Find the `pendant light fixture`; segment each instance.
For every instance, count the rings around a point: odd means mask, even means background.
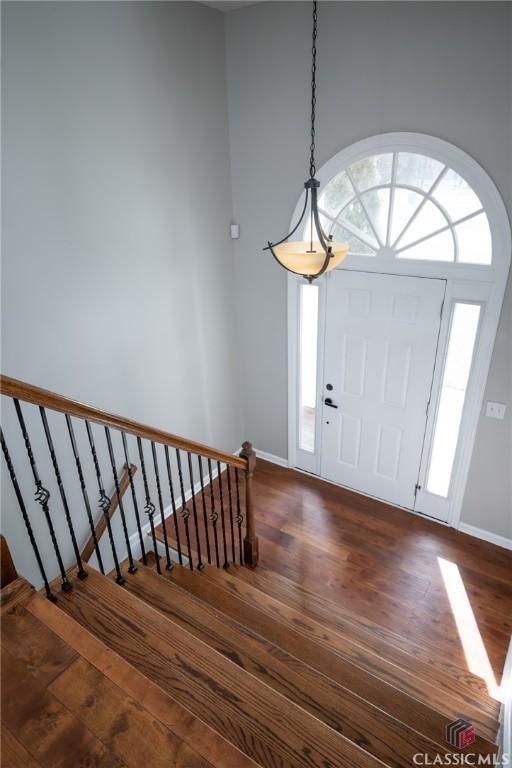
[[[275,243],[269,242],[263,250],[269,250],[280,265],[290,272],[301,275],[311,283],[314,279],[331,270],[341,263],[348,253],[349,247],[346,243],[334,242],[331,234],[326,234],[322,228],[318,206],[318,191],[321,183],[315,178],[316,169],[315,160],[316,79],[317,33],[317,0],[313,0],[312,64],[311,97],[311,136],[309,170],[309,177],[305,184],[305,198],[304,207],[297,223],[286,237]],[[289,241],[299,228],[306,217],[309,202],[309,220],[308,232],[309,239],[302,241]]]

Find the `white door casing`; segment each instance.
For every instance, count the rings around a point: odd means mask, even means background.
[[[340,271],[333,274],[327,285],[326,334],[324,359],[324,401],[322,415],[321,475],[329,480],[403,507],[413,508],[420,463],[446,283],[441,280],[356,272],[346,273]],[[331,399],[337,408],[325,404],[325,398]],[[328,383],[334,388],[329,392],[325,388]]]
[[[298,313],[301,278],[288,274],[288,367],[289,373],[288,406],[289,410],[288,465],[321,475],[322,469],[322,410],[324,354],[326,327],[326,293],[333,274],[349,275],[351,271],[441,279],[446,281],[446,294],[441,321],[439,344],[419,475],[420,490],[415,509],[458,527],[467,476],[510,264],[511,250],[510,223],[500,195],[487,173],[467,153],[444,141],[428,135],[397,132],[370,137],[344,149],[326,163],[317,173],[322,189],[335,177],[366,158],[392,153],[391,186],[400,184],[397,168],[399,153],[415,153],[443,164],[461,177],[478,197],[487,219],[492,245],[492,257],[480,258],[463,253],[469,241],[462,236],[468,225],[457,224],[457,211],[443,228],[451,232],[454,244],[450,261],[415,254],[409,258],[406,249],[396,246],[391,225],[392,210],[399,197],[391,187],[387,240],[385,240],[385,221],[380,220],[380,247],[375,243],[372,254],[354,253],[354,249],[337,271],[318,280],[319,303],[317,379],[318,383],[315,452],[307,455],[298,444],[298,366],[299,352]],[[453,308],[458,301],[478,303],[481,307],[480,320],[449,491],[445,498],[429,493],[425,487],[438,411],[440,390]],[[431,201],[444,213],[443,203],[437,205],[435,185],[431,188],[418,189],[426,198],[422,210],[426,213]],[[378,191],[386,181],[380,178],[375,193],[367,193],[365,199],[386,198],[386,193]],[[370,244],[377,239],[370,233],[363,236],[359,221],[354,231]],[[302,195],[291,218],[294,223],[303,205]],[[468,218],[476,222],[483,214],[473,213]],[[439,178],[446,180],[451,175],[444,170]],[[352,184],[355,176],[349,170],[348,177]]]

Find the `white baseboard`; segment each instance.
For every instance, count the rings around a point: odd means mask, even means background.
[[[477,527],[461,522],[457,527],[459,531],[512,551],[512,540]],[[254,448],[257,457],[279,466],[289,468],[288,460],[270,453]],[[443,521],[439,521],[432,519],[436,522],[440,522],[444,525],[447,525]],[[328,482],[324,478],[318,478]],[[238,456],[239,451],[235,452]],[[422,514],[418,516],[424,517]],[[293,468],[299,471],[298,468]],[[339,485],[335,483],[339,488]]]
[[[512,550],[512,540],[477,527],[461,522],[458,526],[459,531],[501,547]]]
[[[282,467],[288,468],[289,466],[288,460],[270,453],[265,452],[255,448],[256,457],[264,460]]]
[[[134,559],[139,559],[142,555],[138,531],[136,530],[129,538],[130,545]],[[149,521],[141,526],[141,530],[143,541],[152,544],[151,533],[151,524]],[[201,482],[199,481],[194,484],[193,490],[191,489],[185,492],[185,502],[189,501],[193,495],[196,496],[201,490]],[[204,475],[203,482],[204,490],[208,487],[211,480],[215,480],[218,475],[218,471],[215,466],[212,471],[211,478],[208,473]],[[159,513],[155,513],[153,519],[154,528],[157,528],[162,523],[162,515]],[[167,519],[173,515],[173,510],[172,505],[168,505],[164,510],[163,518]],[[175,497],[175,503],[176,509],[180,509],[182,505],[182,497]],[[126,559],[127,554],[126,551],[121,559]],[[221,471],[225,472],[225,464]]]
[[[466,523],[461,522],[458,526],[459,531],[512,551],[512,540]],[[289,468],[288,460],[270,453],[254,448],[257,457],[279,466]],[[138,532],[137,531],[130,536],[130,544],[135,555],[141,556]],[[185,494],[185,501],[188,501],[201,490],[201,486],[200,482],[196,482],[193,489],[188,490]],[[146,522],[142,528],[143,539],[150,535],[150,523]],[[170,504],[164,511],[164,516],[166,519],[174,513]],[[156,528],[161,522],[161,514],[154,514],[154,524]],[[210,482],[210,477],[207,473],[204,478],[204,487],[206,488]],[[176,498],[176,508],[180,508],[182,503],[181,497]],[[217,467],[212,470],[212,479],[214,480],[218,474]],[[239,456],[240,449],[233,454]]]

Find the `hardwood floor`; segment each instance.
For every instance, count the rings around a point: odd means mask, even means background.
[[[233,574],[212,568],[203,573],[178,567],[159,576],[151,563],[129,576],[123,588],[93,571],[85,581],[75,581],[73,592],[61,595],[57,608],[35,593],[22,609],[45,625],[34,635],[54,634],[67,644],[47,640],[36,656],[24,645],[7,647],[8,676],[13,668],[12,694],[19,675],[33,674],[40,686],[23,678],[26,693],[25,718],[17,718],[8,707],[6,724],[11,734],[38,759],[46,757],[43,734],[32,726],[32,707],[39,723],[40,711],[31,699],[42,700],[51,712],[65,705],[67,722],[74,716],[106,749],[99,759],[89,735],[80,737],[98,764],[144,766],[155,747],[170,765],[246,768],[254,763],[265,768],[376,768],[382,764],[395,768],[408,768],[416,753],[447,754],[446,724],[455,717],[472,716],[478,735],[471,751],[487,756],[495,754],[496,717],[488,709],[487,697],[475,688],[468,693],[456,684],[440,692],[421,677],[421,669],[413,664],[409,672],[360,646],[355,656],[345,652],[350,643],[345,636],[318,625],[246,582],[248,570],[232,566]],[[57,729],[52,750],[66,749],[65,733]],[[167,713],[170,706],[182,714],[170,716],[170,733],[161,734],[160,725],[169,728]],[[147,688],[161,692],[157,706],[147,694]],[[11,637],[24,638],[29,632],[12,627]],[[21,609],[15,605],[8,617]]]
[[[492,684],[499,675],[507,647],[512,611],[512,554],[429,521],[274,465],[259,461],[254,480],[254,500],[261,561],[255,570],[233,564],[226,570],[207,566],[203,572],[178,566],[158,576],[152,552],[134,574],[123,562],[124,587],[91,569],[85,581],[72,577],[73,591],[59,594],[56,606],[19,578],[2,590],[2,766],[9,768],[124,768],[258,768],[410,768],[418,752],[433,759],[453,752],[446,740],[446,725],[459,717],[471,721],[477,734],[470,752],[494,759],[499,707]],[[451,604],[446,587],[455,592]]]
[[[260,461],[255,474],[254,491],[262,566],[287,576],[293,581],[334,600],[352,611],[419,643],[445,648],[462,663],[466,662],[460,637],[439,564],[440,558],[453,564],[455,573],[460,575],[458,599],[464,600],[464,589],[496,677],[501,674],[512,628],[512,553],[429,520],[344,490],[310,477]]]
[[[179,768],[254,768],[255,764],[214,731],[171,698],[159,687],[60,609],[32,590],[21,579],[12,586],[9,603],[2,609],[2,767],[10,768],[130,768],[175,766]],[[98,575],[100,582],[107,581]]]
[[[474,628],[466,624],[464,640],[472,645],[480,636],[495,677],[499,683],[512,629],[512,552],[477,539],[427,519],[343,489],[307,475],[258,460],[253,482],[253,491],[257,530],[260,540],[260,564],[257,571],[277,573],[310,592],[335,602],[340,608],[393,632],[423,648],[431,648],[464,669],[468,662],[440,566],[440,560],[447,561],[458,609],[470,605],[475,621]],[[303,600],[299,589],[296,598]]]

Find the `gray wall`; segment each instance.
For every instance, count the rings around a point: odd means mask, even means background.
[[[3,3],[2,8],[3,229],[2,368],[3,372],[231,451],[247,436],[262,450],[287,456],[286,276],[260,248],[285,229],[306,174],[310,15],[307,3],[264,3],[226,14],[190,3]],[[322,3],[317,158],[321,164],[341,148],[367,135],[392,130],[428,132],[459,145],[485,167],[512,210],[512,180],[509,42],[512,7],[505,3],[478,3]],[[510,537],[511,294],[509,289],[485,396],[509,404],[506,422],[481,419],[463,514],[464,521]],[[3,527],[21,571],[36,580],[8,482],[2,488]],[[230,167],[235,217],[243,235],[233,251],[226,227],[232,213]],[[46,449],[37,413],[28,412],[38,450]],[[29,474],[22,445],[18,440],[12,450]],[[42,534],[45,525],[32,505],[37,530]],[[70,562],[65,526],[58,530]],[[12,409],[4,408],[3,423],[12,424]],[[229,85],[229,141],[226,75],[225,50]],[[73,464],[63,457],[64,471],[73,472]],[[58,489],[48,480],[54,499]]]
[[[511,212],[512,188],[510,53],[512,5],[500,2],[440,3],[327,3],[320,6],[318,119],[317,124],[318,166],[344,147],[364,137],[393,130],[414,131],[435,135],[459,146],[476,159],[493,178]],[[235,263],[240,323],[244,341],[244,379],[246,431],[259,448],[285,458],[287,454],[287,386],[286,275],[261,249],[266,240],[284,233],[306,176],[310,20],[310,4],[285,2],[254,5],[228,14],[226,23],[232,177],[234,217],[241,225],[241,240],[235,244]],[[511,391],[510,290],[493,359],[486,396],[509,404],[505,422],[481,419],[462,520],[504,536],[512,536],[510,479],[511,461]]]
[[[2,372],[232,452],[243,438],[237,359],[232,246],[229,237],[231,205],[223,15],[197,3],[3,2],[2,7],[3,219]],[[21,569],[26,563],[26,538],[14,520],[12,495],[4,496],[3,527]],[[6,403],[5,418],[9,419],[10,403]]]
[[[463,522],[495,533],[512,540],[512,341],[512,281],[509,279],[487,383],[477,436],[474,448],[464,500],[462,516]],[[485,407],[487,400],[507,403],[507,413],[504,421],[496,421],[485,416]]]

